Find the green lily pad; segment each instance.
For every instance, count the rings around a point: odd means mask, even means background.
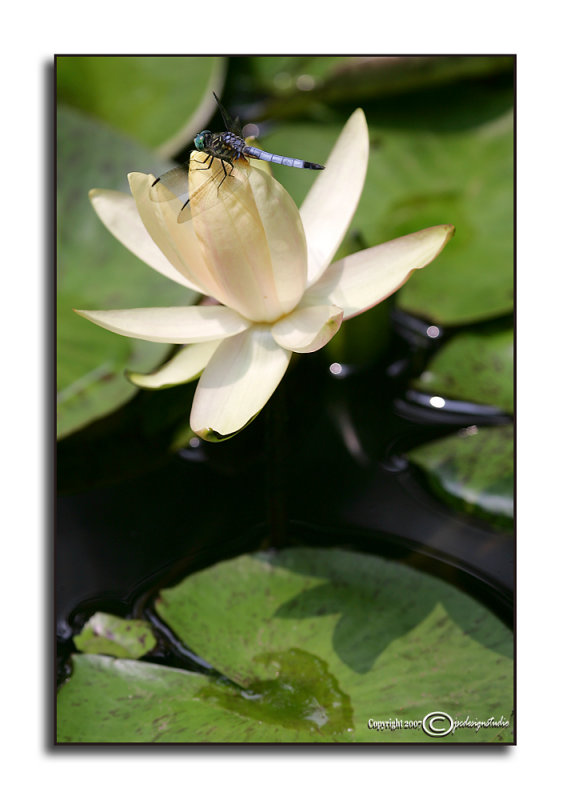
[[[507,71],[513,71],[513,57],[507,56],[438,56],[366,57],[359,56],[345,59],[342,63],[335,64],[318,90],[319,99],[328,102],[373,96],[378,97],[415,91],[424,87],[481,78]]]
[[[290,102],[296,98],[300,104],[308,102],[304,96],[308,89],[312,88],[315,83],[319,84],[330,74],[340,68],[342,64],[350,60],[345,57],[333,56],[268,56],[249,58],[247,62],[248,71],[256,82],[260,90],[265,92],[269,91],[274,92],[279,96],[281,101],[289,98]],[[281,104],[279,109],[283,111]]]
[[[466,324],[510,313],[513,307],[513,123],[511,114],[473,130],[442,135],[424,134],[383,135],[383,144],[374,162],[373,175],[379,185],[385,177],[399,175],[400,187],[388,204],[384,218],[377,221],[377,230],[386,230],[389,238],[409,232],[409,223],[402,225],[403,218],[414,219],[416,228],[428,227],[435,220],[456,224],[456,234],[453,241],[427,269],[419,271],[399,292],[396,303],[404,310],[444,325]],[[372,221],[364,236],[371,236],[376,224]]]
[[[191,139],[205,124],[215,108],[212,91],[220,92],[226,69],[226,59],[219,57],[189,56],[58,56],[57,61],[57,85],[58,101],[90,114],[150,148],[160,147],[163,155],[173,155]]]
[[[482,517],[502,530],[511,531],[513,527],[513,489],[514,479],[513,426],[508,425],[500,427],[480,428],[472,426],[457,434],[440,439],[412,450],[407,454],[409,459],[422,469],[435,493],[454,508]]]
[[[281,692],[273,692],[270,700],[232,686],[227,682],[214,680],[202,675],[142,662],[94,655],[75,655],[73,659],[73,673],[69,682],[62,687],[58,696],[58,742],[166,743],[185,742],[235,743],[244,742],[264,742],[269,743],[351,741],[350,733],[319,734],[319,699],[312,697],[307,708],[283,688]],[[319,687],[319,697],[340,702],[328,686]],[[266,711],[268,702],[273,703],[271,712]],[[336,711],[337,717],[342,717],[343,709]],[[311,720],[311,714],[316,716],[316,723]]]
[[[273,118],[284,118],[307,110],[317,103],[326,104],[345,102],[359,103],[372,97],[383,97],[411,92],[427,87],[470,80],[481,80],[493,75],[513,72],[514,58],[509,56],[465,56],[371,57],[365,56],[333,57],[282,56],[249,59],[249,72],[261,83],[261,89],[275,93],[267,104],[264,115]]]
[[[96,122],[70,109],[61,108],[58,113],[57,240],[58,257],[57,272],[57,410],[58,437],[62,437],[115,410],[135,394],[137,389],[124,378],[125,368],[143,372],[156,368],[169,352],[171,346],[122,337],[100,329],[74,313],[73,308],[86,309],[173,305],[183,305],[195,300],[196,295],[158,274],[124,248],[102,225],[87,198],[90,188],[128,189],[126,176],[129,171],[138,170],[161,174],[170,164]]]
[[[120,618],[110,614],[98,612],[87,621],[80,633],[73,638],[75,646],[84,653],[109,655],[124,658],[137,659],[149,652],[157,645],[150,623],[144,620],[129,620]]]
[[[512,636],[506,627],[478,602],[440,580],[399,563],[336,549],[296,549],[244,556],[218,564],[161,593],[155,607],[183,643],[209,662],[224,676],[218,679],[158,666],[96,656],[74,656],[72,676],[59,692],[58,741],[313,742],[455,742],[512,741],[510,727],[460,727],[444,739],[425,734],[421,721],[434,712],[445,712],[453,720],[509,720],[513,708]]]
[[[440,349],[417,380],[412,383],[416,389],[456,399],[493,406],[513,413],[513,330],[490,332],[478,332],[470,331],[457,334]]]
[[[414,274],[397,294],[397,304],[404,310],[443,325],[453,326],[494,318],[511,312],[513,305],[513,123],[511,111],[490,119],[490,111],[503,107],[504,95],[481,97],[466,120],[466,98],[459,100],[462,84],[452,90],[427,93],[442,119],[435,119],[435,108],[420,104],[422,95],[414,95],[407,105],[402,101],[387,104],[386,115],[373,106],[364,108],[368,119],[371,146],[366,185],[350,229],[362,237],[366,247],[433,225],[452,222],[456,227],[456,235],[433,263]],[[261,146],[270,151],[323,163],[342,128],[342,121],[319,123],[285,123],[261,140]],[[276,167],[274,172],[299,205],[315,177],[302,171]],[[415,101],[419,112],[414,120]]]

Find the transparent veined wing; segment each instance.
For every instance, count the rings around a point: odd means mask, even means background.
[[[156,179],[150,191],[151,201],[159,203],[170,203],[177,208],[177,223],[184,223],[211,209],[218,203],[227,201],[231,196],[239,200],[239,193],[249,192],[249,169],[235,164],[233,168],[217,159],[208,158],[203,161],[193,159],[190,163],[190,176],[188,167],[177,167],[165,173]]]
[[[240,123],[239,117],[232,119],[221,103],[217,95],[213,92],[214,97],[218,106],[223,122],[225,129],[235,134],[240,137],[242,136],[242,127]]]
[[[179,166],[168,171],[155,180],[151,188],[150,195],[153,202],[163,203],[172,201],[174,195],[180,200],[180,209],[178,221],[183,222],[190,219],[189,196],[189,186],[188,167]]]
[[[203,162],[204,166],[199,166],[190,162],[183,167],[176,167],[157,178],[151,190],[151,197],[154,202],[171,202],[173,195],[179,198],[181,208],[178,219],[179,223],[187,222],[191,215],[190,190],[188,170],[190,164],[193,169],[202,170],[211,169],[213,173],[209,176],[212,181],[216,180],[216,176],[221,170],[217,170],[211,158],[207,157]],[[238,116],[233,120],[222,105],[217,95],[213,92],[225,129],[241,137],[241,126]],[[228,177],[233,177],[230,167],[222,165],[222,174],[218,178],[220,184]],[[217,202],[217,196],[211,192],[212,186],[202,190],[202,195],[213,194],[208,205]]]

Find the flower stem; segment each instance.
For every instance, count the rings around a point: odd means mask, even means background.
[[[269,546],[273,548],[281,548],[285,546],[287,535],[287,471],[286,467],[287,457],[287,444],[286,427],[287,413],[285,391],[283,382],[278,388],[266,408],[266,456],[267,478],[267,513],[269,529]]]

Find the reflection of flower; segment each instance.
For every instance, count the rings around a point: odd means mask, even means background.
[[[227,437],[244,427],[265,405],[286,371],[292,352],[307,353],[323,347],[339,329],[342,320],[356,315],[387,298],[407,280],[413,270],[425,266],[437,256],[454,232],[453,225],[441,225],[410,234],[331,263],[355,211],[363,187],[368,159],[368,134],[364,113],[357,109],[346,124],[326,164],[299,211],[286,191],[261,165],[236,163],[231,177],[222,181],[221,161],[210,169],[189,169],[190,199],[186,221],[180,213],[180,201],[159,183],[152,191],[154,176],[137,173],[129,175],[132,197],[115,192],[94,190],[90,195],[95,209],[110,231],[140,258],[171,279],[213,298],[217,304],[170,308],[151,308],[78,312],[97,324],[119,334],[151,341],[188,344],[154,374],[129,376],[139,386],[157,388],[191,380],[202,372],[194,397],[190,420],[191,429],[204,439]],[[201,160],[202,154],[193,153],[192,160]]]

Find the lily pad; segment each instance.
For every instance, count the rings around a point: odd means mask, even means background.
[[[267,56],[249,58],[247,63],[248,71],[257,83],[260,90],[264,92],[271,91],[276,93],[283,100],[298,98],[300,104],[307,103],[303,95],[316,84],[320,84],[332,71],[336,71],[343,64],[349,60],[345,57],[333,56]]]
[[[469,331],[457,334],[439,350],[413,385],[417,389],[451,398],[492,406],[513,413],[513,329],[500,331],[488,332]]]
[[[423,228],[433,224],[432,220],[449,221],[456,225],[456,237],[428,269],[418,271],[399,293],[396,303],[404,310],[444,325],[459,325],[493,318],[511,312],[513,305],[513,121],[510,113],[503,118],[473,130],[447,134],[385,134],[373,168],[373,179],[381,186],[385,176],[399,176],[400,186],[388,205],[383,219],[377,219],[378,230],[386,230],[389,238],[408,232],[409,224],[403,225],[403,218],[415,219],[415,227]],[[371,219],[371,228],[364,227],[364,236],[371,236],[375,226]]]
[[[303,709],[303,705],[297,707],[285,689],[278,701],[274,720],[265,709],[266,704],[253,694],[198,674],[136,661],[93,655],[75,655],[73,659],[73,677],[60,690],[58,700],[58,742],[120,743],[185,743],[202,742],[219,743],[264,742],[269,743],[351,741],[350,735],[341,732],[334,736],[320,735],[317,723],[296,718],[292,728],[279,723],[290,714],[290,718]],[[248,714],[242,713],[242,705],[248,709]]]
[[[146,372],[156,368],[169,352],[171,346],[121,337],[98,328],[75,314],[73,309],[113,308],[161,305],[184,305],[197,299],[195,294],[164,278],[134,256],[104,228],[89,202],[88,191],[92,188],[118,189],[128,192],[126,173],[136,169],[161,174],[170,165],[109,129],[73,110],[63,108],[58,111],[57,278],[57,402],[58,436],[62,437],[113,411],[133,396],[138,390],[124,378],[124,369]]]
[[[414,449],[407,454],[410,461],[422,469],[435,493],[454,508],[482,517],[502,530],[511,531],[513,527],[513,491],[514,477],[513,426],[508,425],[500,427],[480,428],[472,426],[457,434],[443,438]]]
[[[123,619],[110,614],[99,612],[91,617],[84,626],[81,632],[73,638],[75,646],[83,653],[108,655],[117,657],[137,659],[149,652],[157,645],[150,623],[144,620],[133,620]]]
[[[194,135],[205,125],[215,108],[212,91],[220,92],[226,69],[226,59],[219,57],[189,56],[58,56],[57,61],[57,83],[58,101],[90,114],[148,147],[161,149],[163,155],[173,155],[191,140]]]
[[[215,678],[153,665],[94,656],[75,656],[72,677],[59,692],[58,741],[313,742],[458,742],[511,741],[510,718],[513,702],[512,638],[508,629],[478,602],[440,580],[399,563],[336,549],[296,549],[244,556],[218,564],[161,593],[155,608],[183,643],[215,667],[223,677]],[[460,727],[446,737],[434,737],[423,731],[422,720],[436,711],[448,714],[453,721],[496,719],[500,727]]]
[[[268,100],[265,116],[284,118],[304,111],[317,103],[328,104],[343,102],[359,103],[372,97],[383,97],[416,91],[422,88],[463,81],[470,79],[481,80],[490,76],[513,72],[514,58],[509,56],[391,56],[315,57],[292,56],[249,59],[250,72],[262,83],[262,89],[274,91],[274,97]]]

